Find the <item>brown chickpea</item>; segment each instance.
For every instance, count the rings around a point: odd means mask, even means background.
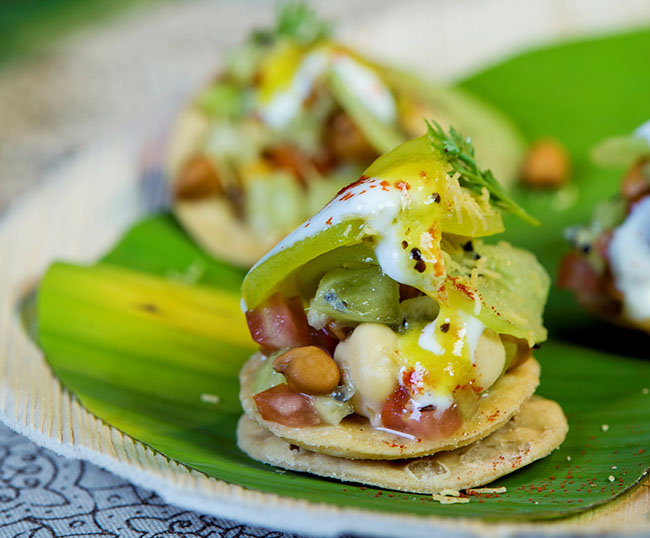
[[[176,198],[183,200],[196,200],[219,194],[222,190],[218,175],[213,164],[208,157],[201,155],[196,155],[185,161],[176,178],[175,191]]]
[[[523,165],[523,169],[522,173],[525,184],[530,187],[537,188],[557,188],[563,185],[568,179],[570,172],[570,163],[567,151],[561,144],[553,140],[548,139],[536,142],[530,149]]]
[[[276,358],[273,364],[275,370],[284,374],[289,387],[296,392],[313,395],[321,395],[330,393],[337,387],[340,381],[340,372],[336,363],[329,354],[320,348],[313,346],[306,346],[289,350]]]

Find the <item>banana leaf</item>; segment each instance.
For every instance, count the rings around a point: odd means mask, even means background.
[[[289,472],[283,473],[249,459],[236,448],[234,429],[239,413],[237,371],[253,348],[246,335],[238,305],[242,272],[202,255],[170,217],[162,215],[140,223],[98,264],[88,268],[56,263],[43,278],[37,299],[38,340],[58,378],[97,416],[171,458],[213,476],[253,489],[315,501],[387,512],[504,519],[541,519],[568,516],[613,499],[636,485],[650,466],[650,366],[647,335],[609,327],[581,312],[570,295],[553,288],[547,315],[550,338],[536,354],[542,364],[542,383],[538,393],[560,402],[569,420],[571,430],[563,446],[548,457],[497,482],[508,491],[464,505],[439,505],[428,496],[396,493]],[[567,44],[522,55],[465,81],[462,85],[498,105],[519,122],[530,139],[551,135],[562,141],[570,151],[574,166],[572,186],[559,193],[516,193],[524,207],[543,221],[542,227],[511,226],[506,238],[534,251],[553,273],[564,248],[560,234],[564,226],[586,219],[593,202],[616,191],[618,172],[598,170],[587,160],[588,148],[603,137],[629,131],[650,116],[650,78],[644,68],[650,55],[650,30],[636,33]]]

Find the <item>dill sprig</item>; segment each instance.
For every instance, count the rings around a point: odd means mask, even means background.
[[[286,38],[294,40],[303,45],[307,46],[327,38],[332,31],[329,23],[318,18],[315,11],[304,2],[291,0],[281,3],[278,8],[275,27],[271,30],[259,30],[253,34],[253,40],[261,44],[271,43],[277,38]]]
[[[524,220],[534,225],[540,225],[539,221],[530,215],[519,205],[514,201],[503,187],[495,178],[490,170],[479,170],[474,157],[475,151],[470,138],[464,137],[451,126],[447,134],[435,120],[429,121],[425,120],[428,130],[428,135],[432,145],[445,159],[451,167],[450,172],[459,173],[459,185],[480,196],[484,188],[489,192],[491,204],[502,210],[509,211]]]

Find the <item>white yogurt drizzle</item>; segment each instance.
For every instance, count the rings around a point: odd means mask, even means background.
[[[636,129],[634,133],[637,137],[644,138],[648,143],[650,146],[650,120],[648,120]]]
[[[252,270],[269,258],[305,239],[338,223],[356,218],[363,218],[371,229],[377,233],[378,239],[375,251],[379,263],[384,273],[398,282],[409,284],[410,274],[399,261],[398,253],[401,240],[396,229],[395,222],[404,205],[408,202],[402,191],[377,178],[366,178],[338,194],[329,204],[286,237],[259,261]]]
[[[347,88],[371,114],[386,122],[394,122],[397,114],[395,101],[390,91],[375,72],[342,52],[320,48],[307,54],[292,78],[288,88],[276,91],[268,103],[258,102],[258,107],[264,121],[272,127],[279,128],[286,126],[297,116],[303,103],[310,93],[317,79],[330,69],[340,78]]]
[[[650,320],[650,197],[646,197],[633,208],[631,213],[620,227],[616,229],[609,247],[609,253],[612,272],[616,286],[623,295],[624,312],[629,319],[636,322]]]

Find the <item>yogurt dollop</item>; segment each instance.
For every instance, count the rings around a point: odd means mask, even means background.
[[[650,197],[646,197],[634,207],[631,213],[622,225],[615,230],[609,249],[610,262],[615,284],[624,297],[624,310],[627,317],[632,321],[640,322],[650,320]]]

